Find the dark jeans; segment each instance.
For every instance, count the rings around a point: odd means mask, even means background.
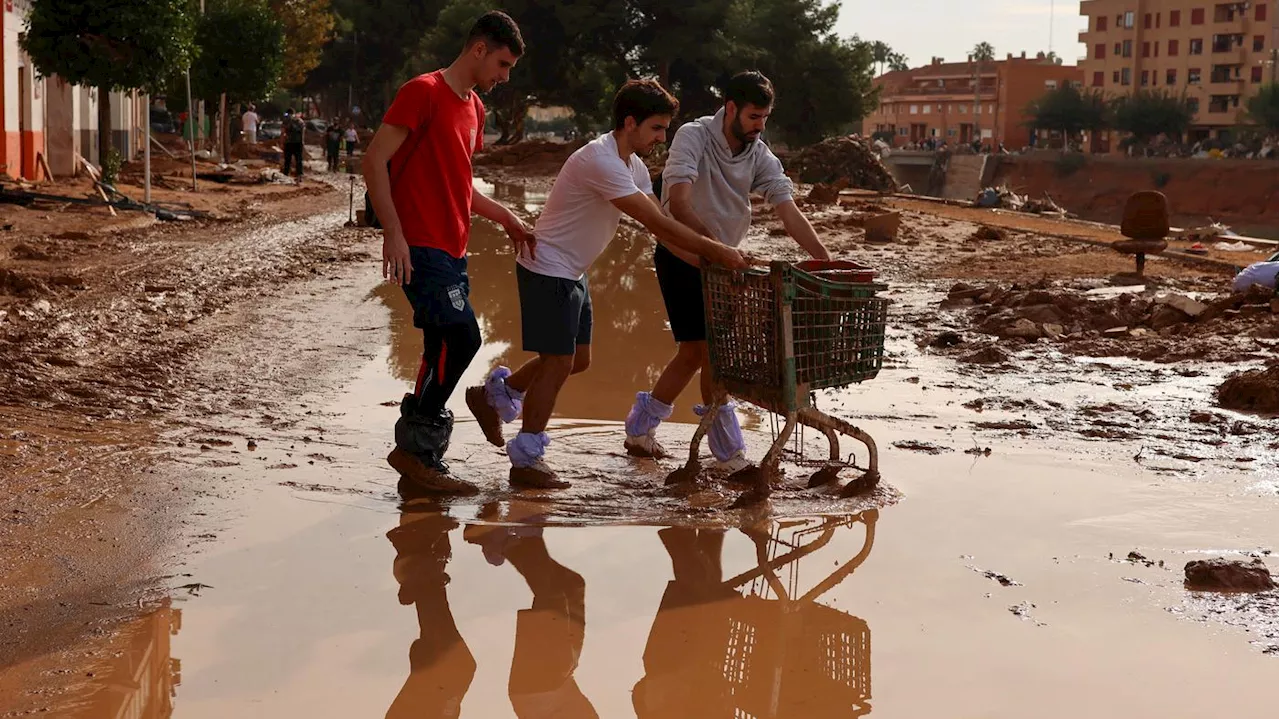
[[[340,158],[340,147],[339,143],[329,143],[326,147],[326,152],[329,172],[337,172],[339,168]]]
[[[417,389],[420,411],[428,414],[437,413],[443,408],[481,345],[480,329],[469,299],[470,288],[466,257],[455,258],[444,251],[432,248],[410,246],[412,269],[411,282],[402,287],[414,311],[414,325],[422,330],[424,338],[424,359]]]
[[[303,143],[298,143],[286,142],[284,145],[284,157],[283,174],[289,175],[292,162],[296,160],[296,176],[301,179],[303,171]]]

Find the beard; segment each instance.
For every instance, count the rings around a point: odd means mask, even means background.
[[[741,116],[737,115],[731,123],[730,130],[736,139],[745,145],[749,145],[758,139],[759,133],[754,133],[750,134],[745,131],[745,128],[741,121]]]

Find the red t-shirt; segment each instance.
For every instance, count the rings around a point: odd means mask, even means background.
[[[391,159],[392,198],[408,245],[440,249],[459,259],[465,254],[469,235],[472,197],[472,154],[482,146],[485,118],[483,104],[473,90],[469,99],[461,99],[446,82],[441,70],[419,76],[402,85],[382,122],[410,128],[411,133]]]

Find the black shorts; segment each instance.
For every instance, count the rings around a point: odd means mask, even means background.
[[[674,338],[677,342],[706,341],[706,335],[701,275],[700,269],[687,263],[659,244],[653,256],[657,277]]]
[[[539,274],[517,265],[516,273],[521,309],[521,320],[523,347],[524,351],[555,355],[574,355],[578,346],[590,345],[593,321],[592,304],[585,277],[576,281]]]

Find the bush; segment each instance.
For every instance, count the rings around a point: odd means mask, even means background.
[[[102,161],[102,183],[108,185],[115,185],[119,178],[120,172],[122,168],[123,158],[120,152],[116,148],[112,147],[107,152]]]

